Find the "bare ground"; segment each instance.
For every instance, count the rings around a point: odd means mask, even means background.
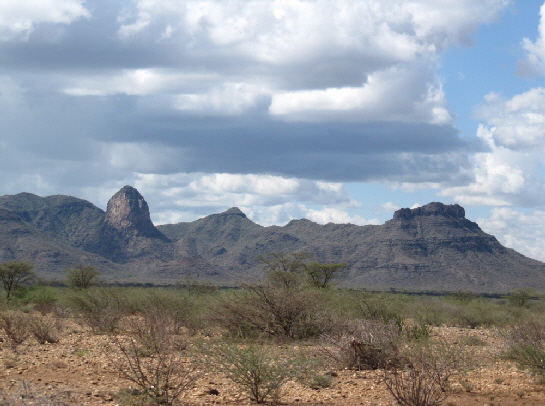
[[[39,344],[30,338],[15,350],[9,347],[5,337],[0,344],[0,388],[10,399],[9,405],[53,404],[52,399],[67,405],[122,405],[121,392],[135,386],[128,381],[120,377],[115,368],[116,355],[107,349],[111,339],[105,335],[96,335],[75,324],[67,324],[57,344]],[[452,406],[545,406],[545,385],[540,385],[526,372],[518,370],[515,365],[500,358],[501,343],[494,330],[446,328],[436,328],[433,333],[451,342],[461,342],[471,336],[476,336],[485,344],[471,347],[472,356],[478,365],[462,377],[455,377],[452,381],[450,393],[443,405]],[[396,404],[383,383],[381,371],[360,371],[340,370],[331,387],[315,390],[304,386],[297,382],[289,382],[285,387],[282,398],[282,405],[311,405],[350,406],[355,405],[392,406]],[[181,396],[180,403],[192,406],[211,405],[250,405],[250,400],[235,385],[218,372],[203,368],[198,371],[199,378],[196,383]],[[212,395],[207,392],[213,388],[220,394]]]

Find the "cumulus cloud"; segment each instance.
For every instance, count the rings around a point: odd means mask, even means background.
[[[545,262],[545,254],[543,248],[545,245],[545,211],[541,210],[534,210],[527,212],[522,212],[509,208],[493,208],[489,217],[476,220],[483,230],[498,237],[501,243],[529,257],[540,260]]]
[[[83,76],[73,76],[69,78],[70,83],[62,90],[65,94],[73,96],[104,96],[120,94],[124,94],[134,96],[145,96],[159,93],[164,94],[175,94],[177,88],[181,90],[192,86],[195,81],[207,81],[218,80],[216,75],[201,73],[186,73],[167,69],[147,68],[140,69],[124,69],[110,75],[99,74]]]
[[[16,154],[29,154],[34,163],[43,160],[73,173],[70,156],[89,162],[89,171],[99,170],[97,176],[130,177],[130,173],[198,173],[267,174],[332,182],[361,181],[436,182],[447,175],[457,180],[466,175],[468,146],[455,129],[437,71],[441,52],[454,44],[466,45],[479,25],[493,21],[509,2],[505,0],[461,1],[397,0],[386,3],[378,0],[312,1],[203,1],[151,0],[128,2],[97,0],[92,9],[92,19],[81,2],[66,0],[56,3],[55,12],[68,16],[65,20],[51,17],[48,21],[67,28],[59,40],[45,44],[37,34],[24,41],[8,40],[1,56],[5,76],[24,92],[8,92],[8,105],[15,101],[20,108],[0,124],[9,149]],[[10,176],[20,176],[22,167],[7,167]],[[53,183],[58,175],[48,172],[41,173]]]
[[[162,175],[140,174],[136,180],[136,187],[151,195],[159,194],[180,207],[190,207],[215,206],[219,207],[244,206],[267,206],[278,205],[287,201],[297,201],[315,204],[324,204],[328,203],[348,207],[354,207],[359,204],[351,199],[340,183],[325,182],[268,175],[260,175],[250,174],[246,175],[221,173],[208,175],[204,174],[181,174]]]
[[[523,150],[536,148],[543,152],[545,147],[545,88],[537,87],[507,100],[497,93],[491,93],[485,96],[485,101],[478,111],[479,116],[484,119],[493,130],[491,136],[484,136],[488,143],[492,142],[496,145],[505,147],[514,150]]]
[[[43,23],[68,24],[80,18],[89,18],[92,14],[83,6],[84,0],[3,0],[0,6],[0,40],[6,41],[17,39],[27,39],[30,34],[37,24]]]
[[[199,217],[223,211],[231,207],[238,207],[246,213],[249,218],[261,225],[282,225],[293,219],[307,218],[322,224],[328,223],[379,224],[377,219],[368,220],[358,215],[350,215],[348,210],[360,207],[361,203],[351,198],[340,183],[317,181],[268,175],[217,174],[212,175],[193,173],[178,173],[166,175],[136,174],[125,181],[133,185],[144,195],[150,206],[153,220],[158,224],[192,221]],[[118,182],[108,188],[86,188],[84,197],[91,196],[95,202],[99,196],[103,201],[100,206],[104,207],[107,201],[123,184]]]
[[[473,171],[474,181],[465,186],[445,188],[440,195],[452,196],[461,204],[501,206],[519,206],[528,207],[545,205],[545,181],[543,177],[543,168],[545,164],[545,88],[535,88],[508,100],[494,93],[487,95],[483,104],[479,110],[481,116],[488,125],[480,125],[477,134],[488,149],[484,152],[475,154]]]
[[[545,2],[540,9],[540,21],[538,29],[538,37],[534,43],[528,38],[523,38],[523,47],[526,53],[526,58],[518,63],[518,73],[524,76],[531,77],[541,75],[541,76],[545,75]]]
[[[282,224],[293,218],[307,217],[319,222],[348,222],[363,224],[375,222],[350,213],[360,205],[344,191],[341,181],[390,181],[436,185],[447,176],[459,185],[469,175],[468,143],[457,134],[438,72],[442,52],[454,45],[468,45],[479,25],[495,21],[509,0],[394,0],[386,2],[378,0],[309,1],[299,0],[222,1],[136,0],[132,2],[97,0],[92,4],[74,0],[48,1],[2,1],[3,18],[2,102],[9,112],[0,122],[3,178],[10,180],[1,185],[6,194],[28,189],[40,193],[67,193],[87,198],[102,206],[123,184],[133,184],[145,194],[159,222],[183,221],[238,205],[261,224]],[[508,139],[498,133],[495,146],[507,148]],[[539,135],[526,133],[526,144],[539,143]],[[489,122],[490,130],[506,126]]]
[[[392,213],[402,208],[398,205],[393,202],[384,202],[386,203],[382,203],[377,209],[377,212],[381,212]]]
[[[350,0],[334,3],[322,0],[314,2],[298,1],[213,1],[193,2],[137,0],[134,8],[125,8],[119,17],[118,36],[128,43],[137,44],[145,38],[151,38],[162,46],[166,44],[174,59],[170,61],[187,74],[198,68],[218,75],[217,81],[194,77],[194,82],[200,83],[200,92],[181,91],[171,106],[178,109],[208,115],[238,114],[254,106],[256,94],[271,99],[270,114],[287,119],[320,120],[327,119],[368,121],[380,119],[445,123],[453,120],[446,108],[441,86],[430,67],[436,63],[437,54],[452,44],[467,44],[470,35],[480,24],[492,21],[509,2],[505,0],[488,0],[480,2],[416,1],[393,1],[386,4],[376,0],[360,1]],[[142,89],[141,80],[147,72],[140,69],[132,73],[106,73],[104,82],[81,78],[81,85],[67,88],[69,94],[103,95],[106,87],[131,94],[149,91],[152,85]]]
[[[322,224],[333,223],[340,224],[344,224],[349,223],[359,225],[365,225],[372,224],[376,225],[380,224],[379,220],[373,219],[368,220],[358,215],[351,216],[345,211],[339,209],[327,207],[321,210],[309,209],[304,217],[308,219],[316,222]]]
[[[178,95],[175,99],[174,108],[181,111],[203,115],[238,115],[246,112],[250,109],[256,107],[261,99],[268,103],[270,93],[265,86],[240,83],[224,83],[221,87],[215,88],[204,94],[186,94]]]
[[[269,112],[273,115],[294,120],[320,121],[340,117],[351,120],[360,121],[373,121],[378,117],[385,121],[407,121],[424,122],[436,124],[446,124],[451,122],[452,118],[447,110],[443,92],[439,83],[431,83],[429,71],[418,66],[409,67],[395,67],[370,74],[367,79],[366,83],[359,87],[330,88],[322,90],[313,90],[295,91],[273,94]],[[415,99],[414,95],[421,95]]]

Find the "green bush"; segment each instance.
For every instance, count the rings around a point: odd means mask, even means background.
[[[455,316],[459,309],[460,305],[457,303],[453,303],[442,298],[431,297],[420,297],[409,304],[406,311],[413,319],[418,321],[420,324],[432,326],[451,325],[456,325]]]
[[[194,331],[200,327],[200,322],[197,310],[196,299],[194,295],[179,289],[153,289],[142,292],[138,292],[138,295],[134,295],[140,302],[139,313],[155,313],[167,318],[169,324],[172,328],[174,333],[178,333],[184,328]]]
[[[406,303],[403,302],[404,297],[401,295],[396,295],[388,293],[351,292],[350,299],[352,303],[354,317],[363,319],[376,320],[387,322],[394,320],[404,319]]]
[[[314,367],[311,362],[312,358],[306,354],[287,349],[282,349],[272,346],[245,344],[225,344],[216,345],[208,349],[211,358],[215,365],[219,365],[225,375],[250,395],[251,400],[261,404],[269,398],[276,402],[280,399],[282,386],[290,379],[298,378],[302,379],[306,375],[313,374]]]
[[[504,337],[508,345],[508,349],[506,353],[506,357],[516,362],[520,368],[528,370],[534,374],[541,377],[545,377],[545,322],[541,321],[528,321],[511,326],[504,333]]]
[[[273,337],[296,339],[302,339],[316,337],[327,331],[333,322],[332,317],[327,310],[326,296],[323,292],[303,287],[295,288],[280,287],[267,284],[265,285],[246,285],[244,289],[219,298],[214,310],[216,321],[234,337],[253,337],[262,335]]]
[[[36,285],[30,288],[24,298],[24,302],[32,305],[34,309],[42,313],[43,314],[50,313],[54,311],[59,299],[62,295],[60,289],[49,286]]]
[[[503,325],[508,322],[510,318],[508,310],[495,303],[490,300],[476,300],[459,307],[458,311],[454,316],[458,325],[471,328],[497,326]]]
[[[126,298],[126,292],[116,288],[92,288],[72,294],[68,299],[69,304],[73,308],[81,322],[87,325],[95,332],[108,333],[114,332],[118,329],[120,320],[127,313]]]

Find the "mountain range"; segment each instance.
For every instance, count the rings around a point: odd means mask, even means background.
[[[0,262],[16,259],[34,262],[39,277],[48,279],[63,278],[63,270],[75,265],[86,264],[97,266],[106,281],[128,283],[143,282],[161,284],[194,280],[203,280],[225,285],[258,280],[262,277],[263,269],[256,257],[270,253],[308,252],[319,262],[348,263],[348,271],[340,285],[373,289],[387,289],[494,292],[505,292],[528,287],[545,290],[545,263],[532,259],[504,246],[493,236],[483,232],[477,224],[465,218],[465,211],[461,206],[433,202],[418,208],[397,210],[391,219],[382,225],[318,224],[306,219],[290,221],[287,225],[264,227],[253,222],[237,207],[190,222],[155,226],[150,219],[149,207],[143,196],[133,187],[125,186],[109,199],[106,212],[83,199],[61,195],[42,197],[29,193],[0,196]]]

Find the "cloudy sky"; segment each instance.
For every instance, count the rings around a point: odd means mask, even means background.
[[[400,207],[415,207],[434,201],[464,205],[467,216],[506,245],[545,262],[545,4],[540,0],[142,0],[2,0],[0,7],[0,195],[28,192],[40,195],[67,194],[87,199],[102,208],[116,191],[126,184],[135,186],[148,201],[155,224],[189,221],[236,206],[261,225],[284,224],[292,218],[306,218],[322,223],[382,224]]]

